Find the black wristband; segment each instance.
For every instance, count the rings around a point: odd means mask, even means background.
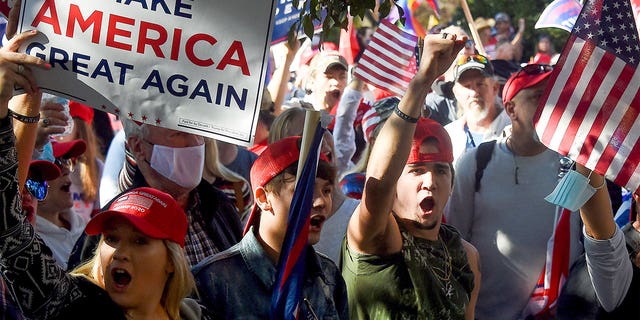
[[[36,116],[27,116],[20,114],[16,113],[9,109],[8,112],[10,116],[19,121],[25,123],[30,123],[28,124],[36,123],[38,122],[40,118],[40,113]]]
[[[418,123],[416,122],[420,119],[419,118],[415,118],[408,115],[403,112],[396,106],[394,110],[395,114],[401,118],[402,119],[410,123]]]

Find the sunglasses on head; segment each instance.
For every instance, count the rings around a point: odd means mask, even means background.
[[[536,75],[543,74],[549,72],[553,70],[553,66],[544,64],[528,64],[517,71],[510,81],[505,89],[504,88],[505,92],[509,92],[510,87],[514,81],[516,79],[521,76],[523,72],[528,75]]]
[[[472,55],[468,56],[464,55],[459,57],[457,61],[457,65],[460,66],[469,62],[474,61],[478,62],[482,64],[488,64],[488,62],[487,58],[481,55]]]
[[[30,194],[35,197],[38,201],[42,201],[46,199],[48,192],[48,185],[46,181],[40,181],[29,179],[28,178],[25,185]]]
[[[56,158],[54,162],[54,163],[60,170],[64,170],[66,167],[69,171],[70,172],[74,172],[76,163],[76,159],[62,158]]]

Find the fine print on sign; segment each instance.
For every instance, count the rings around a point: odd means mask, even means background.
[[[23,0],[18,32],[35,29],[42,33],[23,48],[25,52],[48,61],[52,66],[51,71],[37,71],[40,88],[125,118],[211,137],[242,145],[252,145],[266,72],[266,65],[275,8],[275,1],[243,0],[206,2],[189,0],[122,0],[100,1],[64,0]]]

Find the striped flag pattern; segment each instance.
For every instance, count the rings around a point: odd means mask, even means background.
[[[383,20],[370,41],[367,48],[361,57],[357,68],[354,75],[378,88],[385,90],[399,96],[403,96],[408,87],[410,81],[416,73],[415,52],[415,48],[417,41],[417,37],[401,30],[396,26],[388,21]],[[413,65],[410,64],[413,59]]]
[[[638,118],[640,111],[640,73],[637,68],[640,61],[640,46],[637,29],[629,0],[590,0],[585,3],[550,81],[534,119],[538,135],[544,144],[605,176],[617,184],[637,191],[640,185],[640,169],[638,165],[640,158],[640,122]]]
[[[289,212],[288,224],[277,267],[276,281],[274,286],[272,296],[270,320],[291,320],[298,319],[301,308],[301,301],[306,265],[306,258],[310,218],[320,146],[325,129],[318,122],[310,150],[295,188]]]

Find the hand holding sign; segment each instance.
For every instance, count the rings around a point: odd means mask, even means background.
[[[44,90],[129,119],[206,136],[238,144],[249,145],[253,139],[266,70],[269,39],[275,5],[274,1],[242,0],[230,2],[195,2],[183,0],[135,1],[22,0],[19,30],[36,28],[44,34],[25,45],[25,52],[51,62],[54,72],[38,78]]]

